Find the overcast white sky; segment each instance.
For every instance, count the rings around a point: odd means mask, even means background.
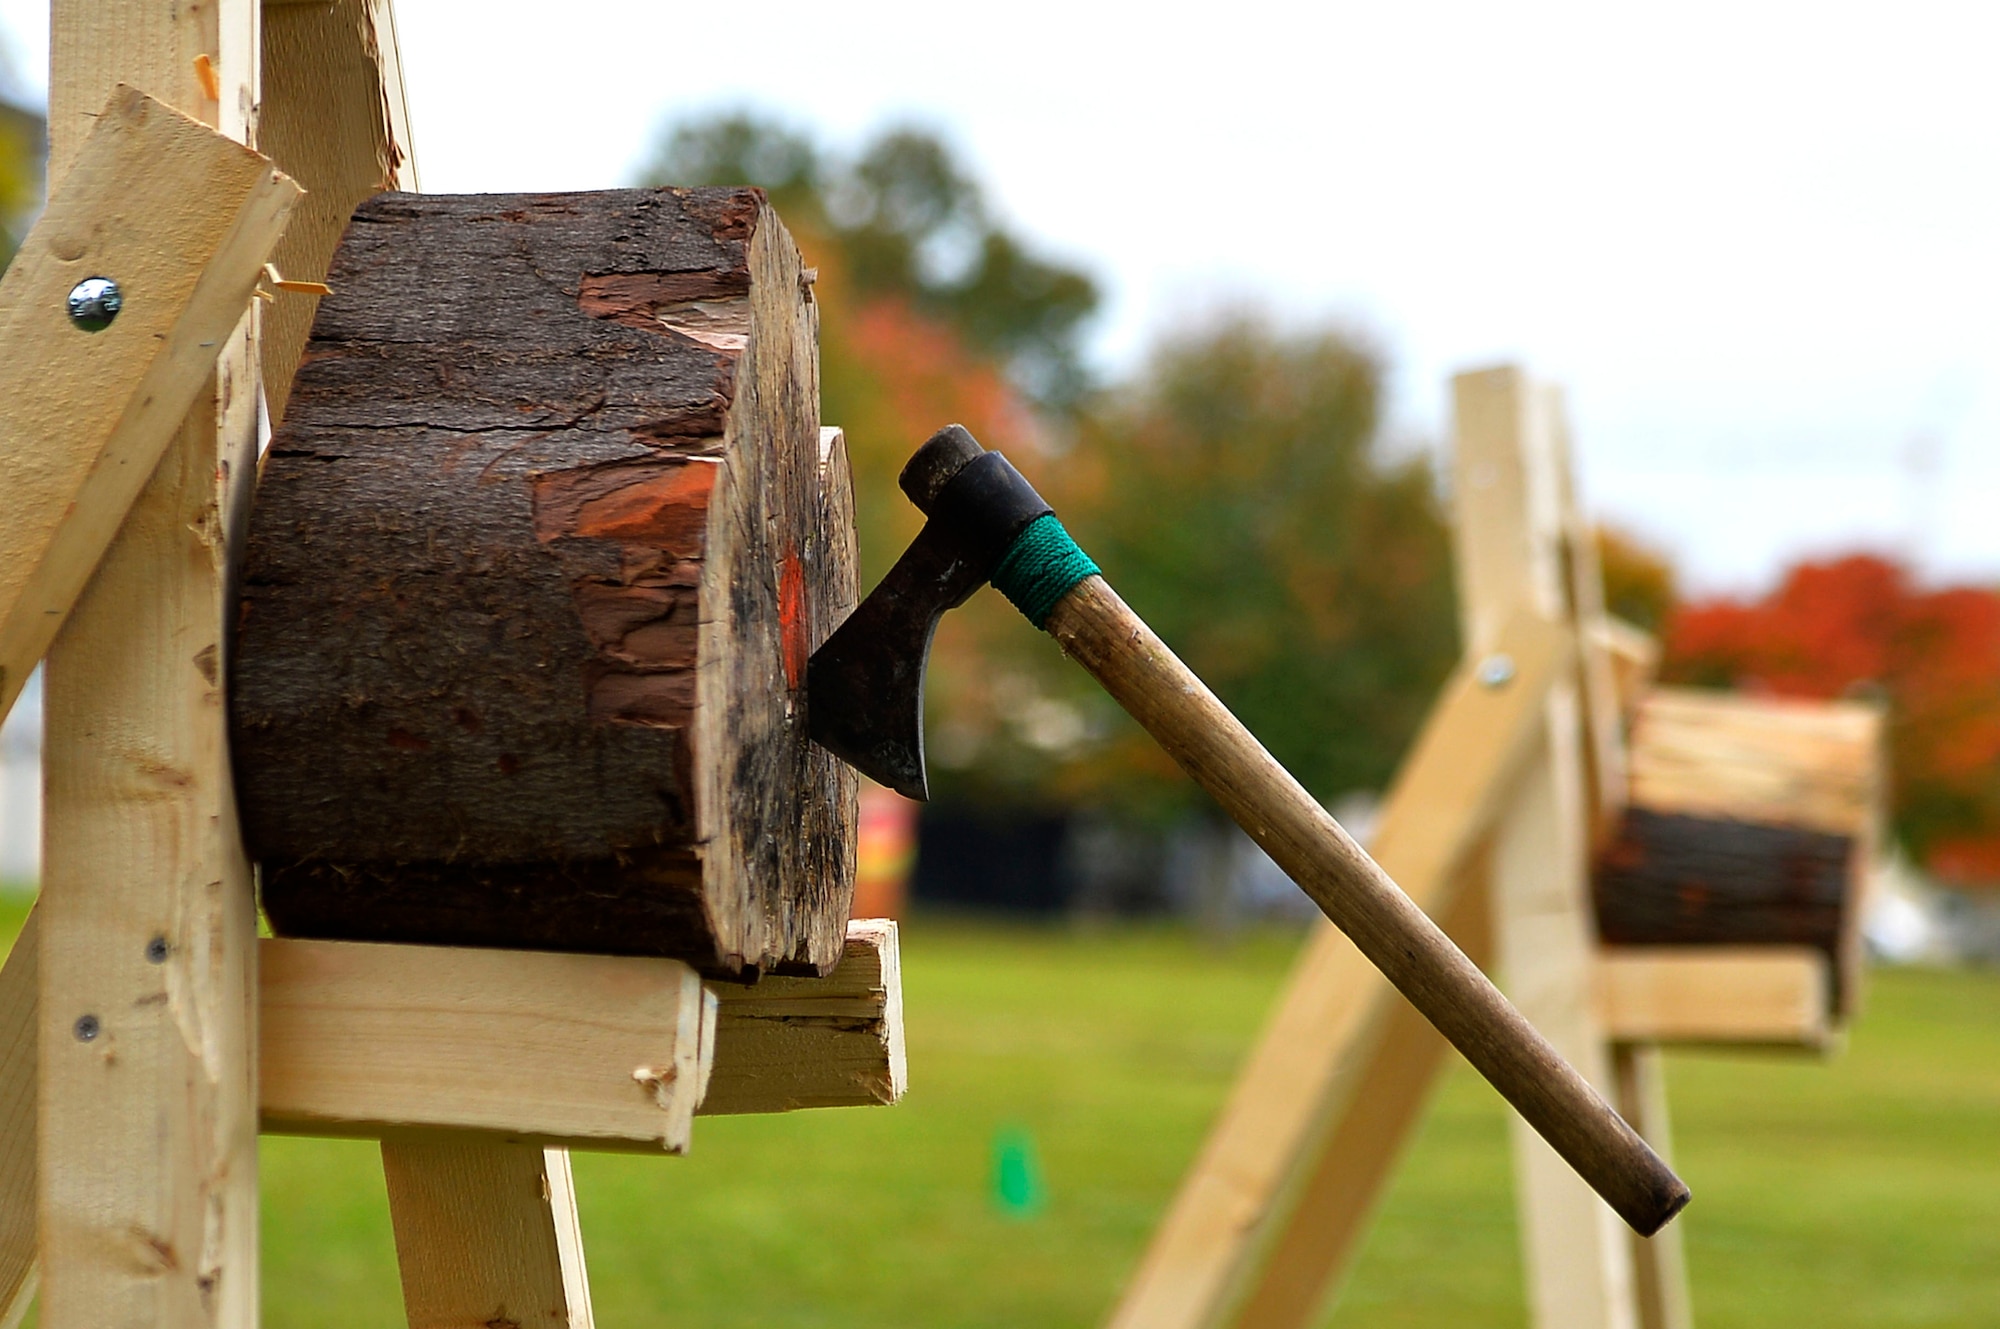
[[[1591,505],[1670,546],[1697,589],[1757,589],[1791,556],[1866,545],[1914,555],[1931,575],[2000,580],[2000,76],[2000,8],[1988,5],[1439,3],[1115,5],[1027,0],[982,6],[859,0],[715,7],[646,0],[398,0],[423,185],[435,191],[608,187],[631,180],[663,121],[723,106],[766,107],[850,146],[886,122],[916,120],[947,133],[1020,228],[1099,275],[1110,299],[1092,346],[1108,373],[1132,364],[1151,336],[1222,302],[1249,298],[1300,324],[1332,319],[1367,331],[1391,356],[1398,427],[1435,437],[1450,370],[1514,357],[1569,387]],[[31,96],[45,80],[45,0],[0,0],[0,21]]]

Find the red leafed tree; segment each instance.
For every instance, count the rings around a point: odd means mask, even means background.
[[[2000,592],[1974,587],[1922,588],[1897,564],[1879,556],[1860,555],[1796,566],[1772,595],[1755,602],[1720,600],[1688,604],[1675,611],[1666,635],[1663,677],[1670,682],[1736,687],[1786,696],[1825,698],[1871,692],[1888,701],[1893,823],[1905,846],[1937,875],[1966,884],[2000,885]]]

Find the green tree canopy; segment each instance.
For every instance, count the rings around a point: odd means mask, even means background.
[[[1380,445],[1381,374],[1375,355],[1348,335],[1325,331],[1286,335],[1256,317],[1238,316],[1165,344],[1131,387],[1090,411],[1065,466],[1068,522],[1126,598],[1309,789],[1322,798],[1384,786],[1457,655],[1447,532],[1426,456],[1389,454]],[[1120,720],[1094,780],[1103,798],[1144,798],[1158,763],[1143,754],[1144,739]]]
[[[941,139],[922,129],[896,128],[878,135],[854,157],[845,157],[775,120],[739,112],[686,123],[670,131],[644,178],[655,185],[753,184],[764,188],[795,231],[819,236],[836,248],[854,293],[863,298],[894,295],[954,329],[970,348],[1003,362],[1016,386],[1043,406],[1066,407],[1078,401],[1087,386],[1077,339],[1099,299],[1094,283],[1082,271],[1041,256],[997,219],[981,187]]]

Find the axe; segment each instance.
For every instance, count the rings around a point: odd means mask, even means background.
[[[885,578],[810,658],[807,683],[808,730],[813,738],[872,778],[918,800],[927,797],[922,726],[923,675],[938,620],[989,580],[1092,675],[1235,820],[1355,944],[1635,1231],[1651,1236],[1688,1202],[1687,1186],[1115,593],[1063,529],[1052,510],[1001,454],[985,450],[962,426],[950,425],[929,439],[906,466],[898,483],[928,521]]]

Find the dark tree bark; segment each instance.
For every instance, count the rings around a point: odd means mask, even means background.
[[[805,658],[855,602],[852,512],[844,450],[819,438],[815,306],[793,242],[757,190],[702,189],[512,196],[381,195],[360,207],[342,241],[282,426],[265,460],[248,546],[232,675],[232,732],[244,824],[274,928],[291,935],[674,955],[717,973],[824,971],[840,959],[852,887],[856,776],[805,738]]]

